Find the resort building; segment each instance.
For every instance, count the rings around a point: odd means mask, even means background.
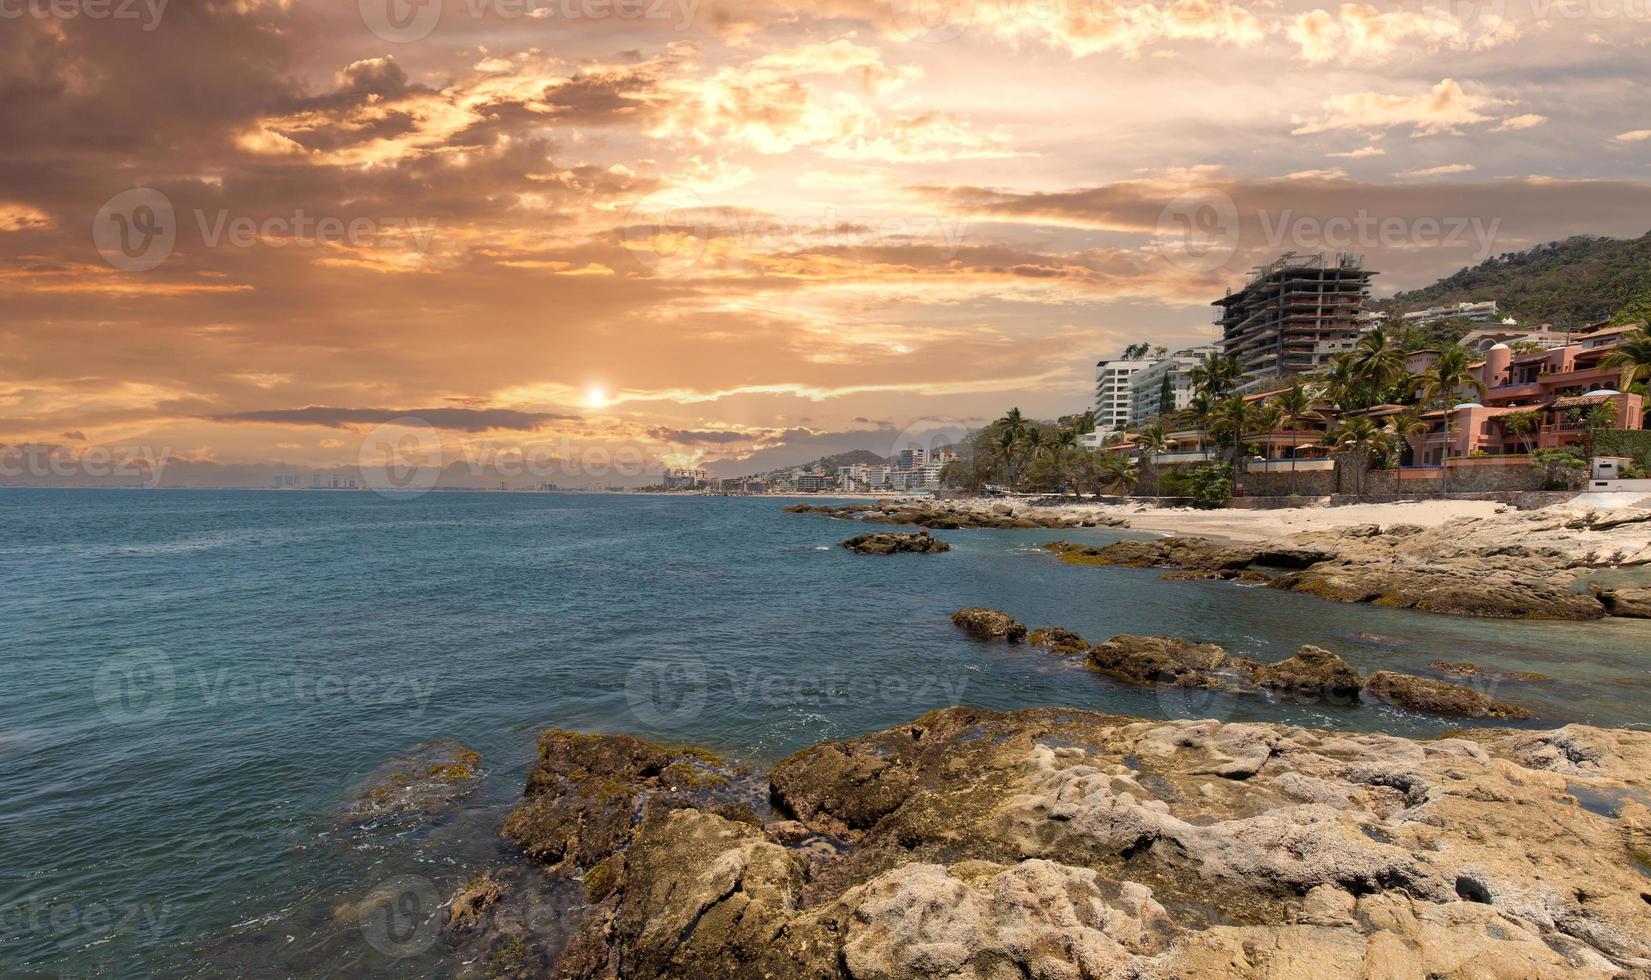
[[[1353,349],[1358,339],[1365,305],[1369,297],[1372,273],[1364,269],[1360,258],[1344,252],[1331,259],[1324,254],[1300,255],[1292,252],[1257,270],[1243,288],[1212,303],[1223,311],[1216,322],[1222,329],[1222,352],[1239,360],[1243,369],[1241,391],[1253,392],[1277,377],[1312,374],[1326,367],[1334,355]]]
[[[1132,378],[1152,366],[1152,361],[1114,359],[1097,362],[1095,394],[1096,433],[1104,434],[1123,430],[1130,424],[1132,413]]]
[[[1451,306],[1440,306],[1406,313],[1401,316],[1401,323],[1410,326],[1427,326],[1447,320],[1457,319],[1466,320],[1470,322],[1491,324],[1503,322],[1498,313],[1498,303],[1494,300],[1479,302],[1464,302]]]
[[[677,468],[663,469],[661,485],[667,490],[691,490],[716,486],[708,471],[701,469]]]
[[[893,468],[898,471],[909,471],[919,468],[925,461],[927,453],[922,447],[912,446],[895,453],[891,460]]]
[[[1525,329],[1512,325],[1476,329],[1463,336],[1459,344],[1482,355],[1497,344],[1538,346],[1545,350],[1552,350],[1568,345],[1574,336],[1570,330],[1552,330],[1546,323],[1535,328]]]
[[[1220,353],[1219,345],[1212,344],[1177,351],[1160,358],[1132,376],[1131,385],[1129,425],[1138,426],[1158,417],[1171,414],[1187,407],[1192,397],[1193,389],[1190,373],[1209,353]]]
[[[1487,391],[1482,400],[1469,400],[1470,392],[1459,393],[1464,400],[1448,409],[1440,408],[1421,416],[1434,426],[1420,443],[1417,464],[1437,465],[1445,458],[1483,453],[1493,456],[1526,454],[1532,449],[1559,448],[1580,443],[1585,430],[1576,413],[1601,403],[1610,405],[1616,419],[1611,428],[1640,429],[1644,427],[1645,397],[1619,391],[1620,369],[1601,364],[1632,328],[1598,324],[1577,333],[1572,344],[1556,349],[1516,355],[1507,344],[1496,344],[1475,368]],[[1538,419],[1528,432],[1509,427],[1507,416],[1535,412]]]

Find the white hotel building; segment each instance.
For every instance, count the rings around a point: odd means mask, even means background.
[[[1132,408],[1132,381],[1135,375],[1151,367],[1153,361],[1113,359],[1099,361],[1097,365],[1095,395],[1096,433],[1102,435],[1123,430],[1130,424]]]

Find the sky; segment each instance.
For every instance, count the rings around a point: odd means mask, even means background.
[[[730,476],[860,447],[888,454],[915,438],[977,426],[1012,406],[1046,419],[1087,407],[1095,362],[1138,340],[1177,348],[1215,340],[1211,303],[1281,252],[1353,252],[1375,271],[1377,296],[1425,284],[1484,258],[1576,234],[1638,236],[1651,230],[1650,0],[1430,0],[1377,6],[1266,0],[423,0],[0,0],[0,455],[0,482],[117,480],[123,460],[165,461],[171,483],[267,485],[273,473],[343,473],[410,447],[450,476],[517,484],[654,483],[660,465],[703,466]]]

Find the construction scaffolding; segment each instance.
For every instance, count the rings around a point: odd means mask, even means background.
[[[1306,375],[1322,369],[1335,354],[1354,348],[1360,332],[1360,316],[1370,296],[1370,280],[1377,274],[1364,269],[1362,257],[1339,252],[1332,261],[1323,253],[1304,255],[1287,252],[1270,264],[1254,269],[1250,281],[1240,290],[1212,303],[1223,311],[1216,322],[1222,329],[1222,352],[1239,360],[1243,370],[1242,390],[1251,391],[1273,379],[1289,375]]]

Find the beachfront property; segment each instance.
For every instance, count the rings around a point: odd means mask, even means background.
[[[1493,300],[1474,302],[1463,302],[1450,306],[1438,306],[1403,314],[1400,319],[1402,325],[1417,327],[1425,327],[1449,320],[1463,320],[1474,323],[1490,324],[1511,323],[1511,320],[1505,320],[1498,314],[1498,302]]]
[[[1095,406],[1095,433],[1102,435],[1125,430],[1132,422],[1134,393],[1132,378],[1153,366],[1153,362],[1146,360],[1127,360],[1121,359],[1100,360],[1096,365]]]
[[[1311,374],[1325,369],[1335,355],[1353,349],[1359,337],[1373,273],[1365,269],[1361,258],[1347,253],[1302,255],[1289,251],[1271,263],[1256,269],[1246,286],[1212,303],[1222,311],[1216,322],[1222,331],[1222,353],[1238,359],[1242,367],[1241,392],[1259,391],[1268,381],[1287,376]]]
[[[1176,351],[1159,358],[1133,376],[1131,383],[1130,408],[1130,426],[1139,426],[1154,418],[1174,413],[1186,408],[1193,395],[1192,370],[1210,354],[1220,352],[1219,345],[1211,344]]]
[[[708,489],[716,486],[714,479],[706,470],[693,468],[665,468],[662,473],[661,486],[668,490],[689,490]]]

